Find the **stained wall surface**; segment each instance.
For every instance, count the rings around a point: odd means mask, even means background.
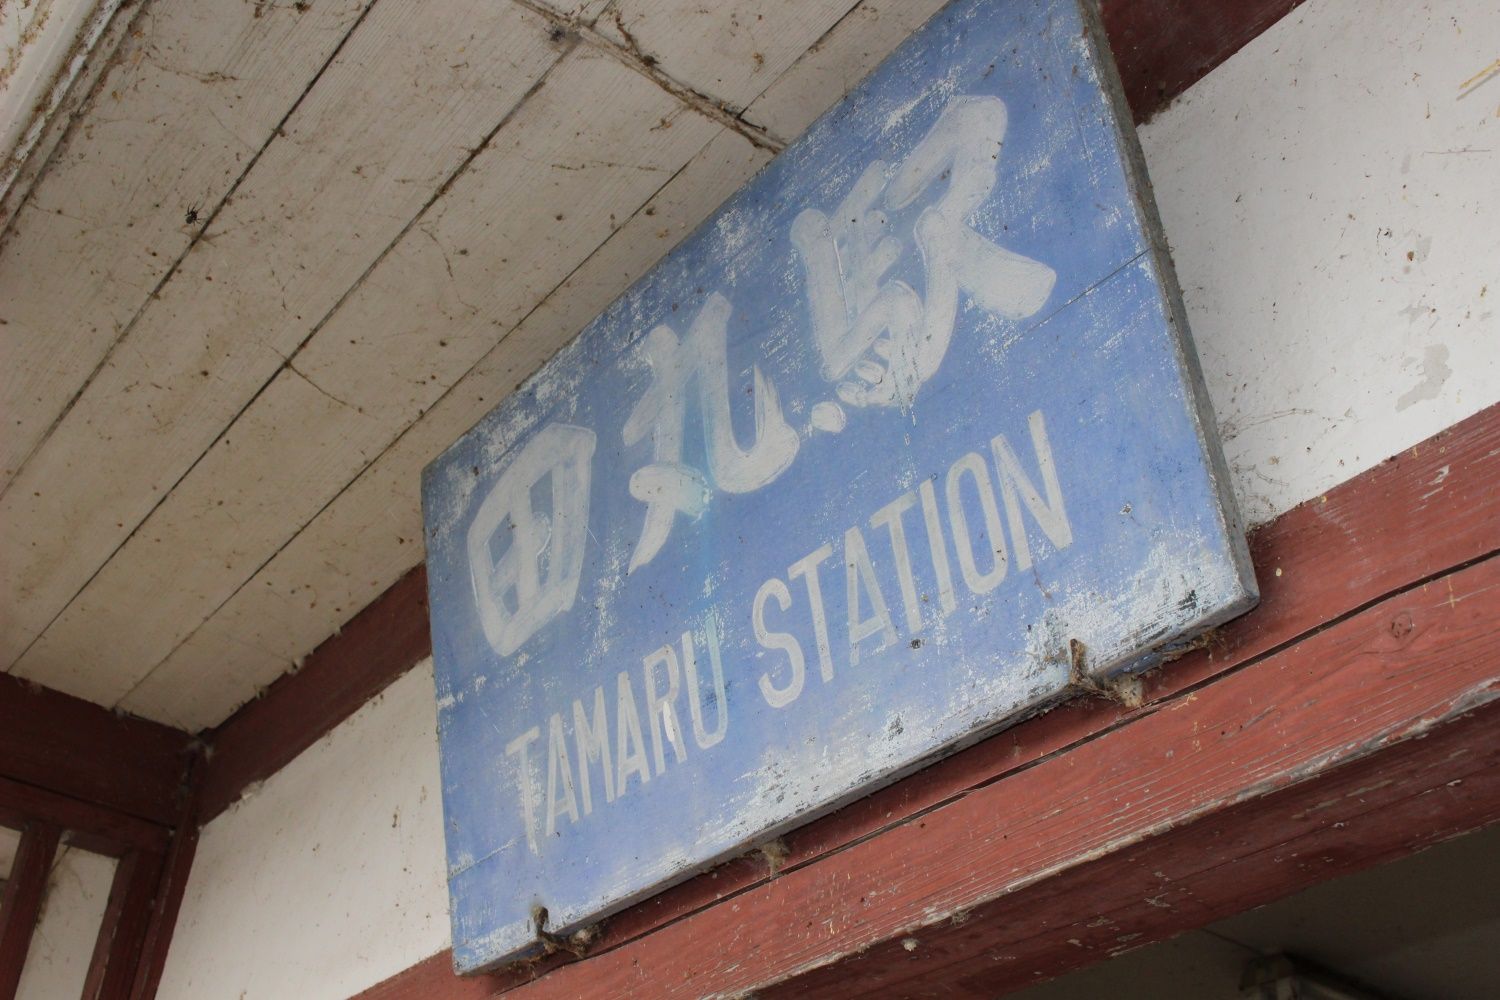
[[[1500,10],[1487,1],[1310,0],[1203,80],[1140,132],[1239,499],[1250,522],[1262,523],[1500,399],[1500,225],[1495,224],[1500,155],[1500,82],[1465,85],[1500,53]],[[160,993],[161,997],[342,997],[374,983],[448,946],[431,666],[426,662],[204,830]]]
[[[447,946],[448,922],[431,663],[427,660],[388,688],[328,736],[203,829],[158,996],[164,998],[257,997],[345,997]]]

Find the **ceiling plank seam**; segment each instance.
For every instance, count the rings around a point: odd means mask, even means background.
[[[399,231],[289,352],[277,351],[280,363],[221,426],[218,432],[156,496],[131,529],[111,547],[86,578],[4,669],[14,673],[38,644],[142,530],[179,487],[229,433],[338,310],[389,253],[445,194],[474,161],[541,89],[549,72],[576,48],[576,40],[567,39],[555,48],[545,70],[465,154]],[[144,302],[128,326],[118,336],[87,382],[70,400],[68,411],[87,390],[98,372],[104,369],[129,337],[151,302],[161,299],[162,290],[180,273],[182,264],[199,244],[207,245],[220,234],[206,235],[223,209],[234,201],[234,196],[264,154],[277,139],[288,141],[288,124],[304,102],[377,5],[373,1],[367,5],[292,106],[184,250]],[[67,410],[53,423],[53,430],[67,418]],[[322,387],[308,379],[310,385],[327,395]],[[31,454],[38,452],[46,443],[45,438]]]
[[[110,707],[122,708],[138,690],[155,676],[213,617],[259,577],[260,573],[297,540],[301,533],[354,487],[366,473],[406,440],[428,411],[424,410],[363,466],[309,518],[297,527],[274,552],[268,556],[211,612],[186,635],[156,664]],[[603,249],[607,239],[587,256],[571,271],[518,322],[501,336],[492,350],[498,350],[513,332],[521,327],[578,273],[588,265]],[[651,197],[641,203],[634,212],[611,233],[611,238],[654,203],[656,196],[672,185],[694,161],[690,160],[669,177]],[[446,389],[429,410],[447,400],[461,384],[491,357],[487,352]],[[327,392],[288,362],[288,367],[317,391],[343,406],[352,405]],[[412,553],[420,560],[420,549]],[[289,670],[294,673],[298,666],[294,664]]]
[[[205,234],[265,153],[278,138],[284,135],[284,127],[338,57],[375,5],[375,0],[370,0],[300,93],[221,198],[206,215],[194,211],[194,221],[202,222],[187,244],[141,303],[129,321],[122,327],[96,364],[33,446],[15,466],[6,482],[0,486],[0,498],[4,497],[30,461],[48,442],[57,428],[115,355],[120,346],[128,337],[152,301],[159,298],[161,290],[174,278],[183,262],[204,238]],[[81,117],[87,109],[80,109]]]
[[[446,439],[465,428],[561,345],[636,276],[769,158],[737,131],[725,128],[556,286],[516,322],[503,338],[366,463],[290,538],[167,655],[122,706],[195,728],[221,719],[224,709],[191,708],[200,699],[184,693],[184,682],[207,656],[230,667],[243,688],[232,696],[240,704],[285,671],[295,672],[303,653],[343,620],[315,607],[359,608],[420,558],[420,550],[394,547],[420,538],[417,514],[403,488]],[[800,131],[850,79],[857,78],[941,4],[939,0],[892,8],[867,2],[841,6],[801,43],[794,57],[768,87],[756,87],[743,102],[788,132]],[[356,529],[367,540],[354,550],[339,541]],[[369,535],[372,529],[392,544],[388,550]]]
[[[740,135],[756,147],[774,154],[785,148],[788,141],[743,118],[744,109],[696,90],[662,71],[660,59],[644,51],[639,42],[626,26],[621,13],[617,8],[609,12],[625,44],[620,44],[598,32],[589,22],[562,14],[536,0],[512,0],[517,4],[545,18],[563,32],[574,35],[586,44],[613,57],[627,67],[649,80],[693,110]]]
[[[421,212],[408,222],[402,231],[376,262],[367,268],[364,275],[350,287],[321,320],[317,329],[303,339],[290,358],[294,358],[311,342],[324,324],[339,311],[350,297],[358,292],[365,279],[374,272],[386,255],[415,229],[421,229],[427,236],[432,237],[423,226],[423,219],[428,208],[440,202],[448,193],[453,183],[463,175],[468,164],[494,144],[495,137],[521,112],[530,108],[531,98],[540,91],[546,80],[546,73],[542,78],[537,80],[526,94],[515,106],[490,132],[485,138],[472,149],[461,169],[455,171],[445,184],[435,192]],[[124,704],[156,671],[178,646],[190,639],[193,633],[239,591],[247,580],[252,578],[290,542],[307,522],[300,520],[295,524],[289,526],[292,530],[291,536],[283,538],[252,571],[249,576],[241,579],[206,616],[192,623],[191,631],[166,653],[166,657],[155,662],[146,675],[139,677],[115,703]],[[226,429],[222,430],[215,442],[226,439],[260,397],[266,392],[283,370],[288,366],[289,358],[284,356],[283,363],[267,382],[260,387],[260,392],[236,413]],[[301,366],[293,366],[293,373],[305,381],[322,395],[347,408],[359,409],[356,405],[341,397],[330,392],[321,384],[309,378]],[[578,38],[570,37],[552,39],[562,50],[553,66],[558,65],[577,47]],[[351,480],[343,482],[336,493],[308,516],[309,520],[317,515],[338,497],[349,484],[369,463],[356,470]],[[168,496],[159,500],[158,507],[169,500],[171,495],[192,471],[191,467],[186,474],[178,480],[168,492]],[[634,210],[638,211],[657,191],[647,192],[640,203],[635,204]],[[381,450],[373,457],[377,458],[392,442],[380,442]],[[600,246],[613,234],[612,230],[600,240]],[[559,284],[570,275],[571,271],[559,278]],[[447,261],[447,255],[439,243],[438,248]],[[447,265],[450,278],[452,274],[451,260]],[[671,182],[671,175],[658,189]],[[537,300],[544,301],[550,289]],[[207,451],[198,457],[198,463],[207,455]],[[420,419],[421,413],[414,414],[413,420]],[[211,442],[209,451],[215,446]],[[577,270],[577,265],[571,270]]]
[[[404,257],[393,270],[382,271],[373,283],[373,291],[367,288],[353,310],[357,317],[342,316],[337,322],[339,330],[351,336],[360,336],[360,330],[374,320],[384,333],[377,331],[369,338],[372,343],[398,335],[412,342],[424,342],[429,334],[434,338],[430,346],[435,349],[438,335],[474,339],[484,333],[478,326],[494,326],[502,329],[489,331],[485,349],[490,352],[479,362],[475,362],[471,344],[465,347],[462,367],[453,367],[450,362],[461,359],[450,354],[440,365],[448,365],[449,373],[442,381],[419,393],[401,390],[417,398],[409,400],[394,400],[397,404],[394,412],[385,415],[377,414],[369,420],[386,425],[366,427],[354,418],[347,418],[348,430],[357,440],[346,449],[346,456],[337,464],[348,467],[348,478],[333,482],[331,473],[315,483],[307,481],[316,488],[288,507],[291,516],[276,529],[291,532],[242,545],[236,543],[232,554],[227,548],[215,567],[193,571],[196,579],[201,577],[203,589],[186,599],[180,595],[167,597],[166,605],[193,605],[184,615],[173,619],[178,623],[170,630],[173,634],[159,636],[170,644],[153,641],[150,656],[131,657],[132,667],[126,672],[137,677],[123,697],[117,690],[111,699],[132,709],[154,715],[176,697],[168,688],[181,688],[188,677],[201,677],[205,682],[209,679],[184,660],[191,659],[205,669],[209,659],[218,660],[235,651],[222,648],[223,641],[245,648],[245,653],[237,658],[257,661],[266,657],[266,651],[275,648],[281,665],[276,672],[284,671],[296,660],[297,651],[281,647],[294,645],[279,637],[256,639],[257,626],[247,630],[239,626],[230,626],[231,633],[224,632],[229,618],[244,626],[243,614],[249,606],[272,611],[271,619],[325,617],[341,608],[358,608],[360,593],[343,594],[343,590],[360,591],[367,583],[378,591],[378,584],[393,565],[399,571],[420,558],[420,548],[395,549],[376,558],[346,553],[347,545],[337,544],[338,539],[329,537],[327,526],[310,537],[302,537],[309,525],[331,520],[345,526],[334,530],[340,531],[354,523],[390,529],[392,543],[399,541],[394,537],[398,532],[413,542],[420,536],[405,523],[410,520],[404,499],[397,497],[380,501],[392,489],[388,480],[399,470],[405,482],[430,454],[433,441],[442,436],[437,430],[425,429],[419,434],[409,433],[420,422],[433,423],[428,414],[440,404],[444,404],[443,424],[473,422],[466,417],[474,400],[467,399],[456,405],[448,405],[452,399],[449,391],[457,381],[468,380],[462,395],[467,397],[478,393],[479,402],[489,399],[491,404],[506,393],[514,382],[530,373],[537,360],[549,354],[567,338],[562,335],[586,322],[614,293],[605,294],[606,288],[628,283],[632,274],[639,270],[637,258],[653,257],[666,249],[676,240],[667,238],[670,233],[679,236],[702,218],[702,205],[710,209],[736,185],[727,181],[721,183],[718,174],[731,171],[736,178],[742,179],[765,162],[767,147],[750,140],[741,128],[733,128],[716,117],[711,117],[679,96],[621,56],[629,54],[627,47],[610,40],[605,30],[593,29],[593,33],[613,49],[592,45],[579,46],[587,52],[597,52],[602,58],[592,61],[620,66],[622,75],[612,76],[598,67],[581,75],[575,66],[572,94],[579,96],[590,91],[581,89],[591,80],[597,85],[607,84],[606,92],[615,93],[627,78],[633,77],[644,82],[636,88],[642,114],[651,106],[645,95],[653,90],[676,106],[680,107],[700,123],[686,128],[692,139],[691,145],[680,142],[690,136],[682,135],[668,147],[662,147],[651,153],[646,163],[634,162],[613,163],[626,158],[618,155],[605,158],[599,145],[587,147],[593,155],[579,159],[559,144],[560,136],[550,140],[557,149],[536,146],[536,136],[529,132],[517,133],[514,151],[507,142],[504,155],[510,158],[510,173],[497,175],[478,185],[467,184],[457,198],[444,191],[433,203],[443,202],[434,225],[444,238],[440,241],[421,220],[416,223],[425,236],[436,241],[437,251],[447,264],[452,292],[438,291],[449,300],[446,306],[440,301],[432,303],[439,309],[427,320],[418,322],[412,308],[400,305],[400,294],[393,300],[390,295],[406,285],[391,285],[390,277],[406,279],[423,275],[441,285],[444,265],[430,247],[424,252],[414,244],[425,244],[426,240],[409,234],[413,222],[408,215],[406,247],[399,252]],[[822,46],[833,30],[829,25],[836,26],[852,14],[847,2],[836,5],[826,4],[813,23],[813,15],[798,15],[800,36],[787,37],[783,26],[776,26],[769,35],[763,28],[759,37],[747,37],[742,29],[737,37],[731,32],[723,36],[725,44],[738,47],[734,53],[745,57],[743,62],[736,64],[730,73],[740,72],[740,77],[726,84],[723,74],[721,52],[693,51],[669,40],[663,47],[662,29],[680,34],[680,27],[664,14],[676,5],[644,5],[609,29],[610,33],[623,28],[635,38],[648,40],[644,45],[638,40],[635,47],[641,51],[683,51],[678,55],[686,56],[688,73],[674,72],[667,76],[673,81],[684,79],[707,80],[708,88],[699,83],[685,89],[702,96],[710,87],[725,95],[724,99],[704,98],[721,108],[733,109],[756,104],[760,96],[787,78],[790,63],[812,63],[811,72],[791,86],[776,88],[780,96],[769,104],[769,115],[750,112],[756,119],[768,119],[775,132],[764,130],[775,141],[777,132],[791,133],[806,123],[799,121],[804,110],[809,112],[808,119],[819,109],[813,106],[822,92],[838,86],[840,79],[855,67],[844,67],[842,60],[862,62],[872,57],[868,37],[847,39],[843,56],[820,69],[816,64],[827,54],[812,53],[810,45]],[[547,253],[554,258],[543,266],[532,262],[525,265],[532,274],[518,276],[523,287],[499,293],[500,301],[488,285],[496,275],[496,262],[509,251],[514,261],[516,253],[525,253],[520,246],[510,246],[515,240],[501,241],[498,254],[491,260],[483,247],[482,232],[477,225],[490,226],[489,233],[506,227],[507,212],[494,219],[483,208],[502,194],[508,199],[532,197],[514,186],[528,171],[545,175],[554,171],[588,171],[586,184],[611,186],[616,193],[603,199],[604,205],[596,205],[597,198],[580,203],[576,198],[558,206],[564,209],[572,206],[584,215],[592,213],[597,219],[597,225],[582,227],[573,237],[585,234],[580,230],[589,230],[588,235],[587,252],[576,256],[577,250],[562,245],[552,246],[558,238],[551,229],[551,213],[532,221],[544,222],[548,232],[535,231],[530,238],[546,241]],[[367,388],[348,381],[349,372],[330,367],[336,357],[350,354],[350,349],[338,347],[346,340],[330,331],[325,336],[311,340],[304,336],[293,344],[293,351],[287,352],[285,339],[266,364],[276,368],[272,381],[280,374],[282,383],[309,380],[318,395],[363,412],[376,413],[368,407],[372,397]],[[192,484],[186,491],[191,497],[178,496],[174,499],[161,500],[145,515],[152,522],[140,521],[131,536],[137,543],[132,550],[139,557],[149,548],[150,538],[142,539],[142,533],[164,535],[180,541],[188,538],[184,533],[196,515],[194,505],[206,499],[212,505],[212,499],[205,491],[205,478],[212,479],[204,465],[206,452],[196,447],[188,476],[179,476],[157,481],[173,484],[170,493],[183,494],[185,485]],[[267,423],[261,418],[276,417],[264,394],[270,389],[263,379],[257,379],[259,393],[250,399],[255,406],[227,410],[233,434],[225,432],[222,420],[216,426],[218,433],[209,444],[210,451],[221,441],[225,446],[232,437],[237,454],[248,446],[249,452],[240,455],[240,460],[264,461],[272,457],[255,442],[241,443],[241,435],[249,438],[256,428],[245,424],[245,418],[254,415],[251,424]],[[104,587],[95,586],[87,592],[93,595],[85,609],[75,605],[67,615],[66,622],[85,626],[92,632],[99,632],[100,623],[107,624],[112,619],[106,603],[110,598],[122,596],[119,583],[132,575],[118,566],[110,577],[114,584]],[[306,591],[300,598],[295,594],[298,588],[309,582],[317,583],[310,596],[316,603],[319,591],[328,591],[328,582],[313,571],[324,565],[330,568],[350,558],[371,566],[349,568],[347,575],[359,574],[359,581],[335,582],[334,597],[325,601],[321,610],[309,613],[304,606],[309,595]],[[874,32],[883,47],[889,44],[884,36],[889,32],[894,43],[905,29],[889,18],[897,15],[903,22],[909,18],[903,7],[899,15],[884,14],[885,20],[874,9],[853,20],[863,22],[855,33]],[[269,675],[260,678],[248,691],[235,694],[233,703],[226,699],[216,708],[203,708],[197,719],[199,725],[223,716],[224,705],[231,707],[249,697],[269,679]],[[675,117],[680,112],[657,109],[641,121],[657,122],[657,115],[668,114],[657,127],[670,131],[658,132],[655,127],[649,132],[668,136],[683,132],[685,119]],[[53,636],[55,648],[45,656],[37,657],[23,666],[21,673],[28,676],[45,667],[67,650],[68,642],[57,643],[58,636]],[[235,472],[224,489],[237,490],[236,482],[260,491],[262,505],[270,496],[252,475]],[[621,170],[671,171],[664,174],[640,176],[653,182],[648,189],[637,182],[621,187]],[[317,407],[310,408],[306,400],[314,397],[311,389],[304,390],[300,396],[283,387],[277,391],[295,406],[311,415]],[[360,259],[359,264],[366,273],[355,282],[343,286],[341,300],[358,288],[365,288],[371,269]],[[781,71],[772,75],[773,87],[754,86],[761,68]],[[456,223],[452,214],[473,216],[476,209],[481,211],[479,224]],[[220,619],[211,630],[215,640],[203,642],[202,627],[211,619]],[[160,683],[157,679],[163,668],[171,666],[170,675],[179,681],[175,684]],[[299,148],[307,142],[307,130],[292,129]],[[223,679],[217,674],[238,672],[239,667],[217,668],[213,670],[216,684]],[[224,234],[209,228],[201,242],[206,244]],[[632,239],[622,242],[618,232],[628,224],[632,227]],[[571,285],[578,285],[568,295],[568,301],[558,301],[555,296]],[[349,304],[345,302],[325,314],[325,320],[335,313],[349,311]],[[493,350],[498,342],[506,343],[505,357],[495,357]],[[558,226],[556,232],[578,228],[571,222],[576,213],[568,211],[570,222],[565,226]],[[575,106],[569,101],[553,101],[554,111]],[[465,252],[464,247],[476,247],[476,257],[461,258],[457,255]],[[522,333],[520,348],[515,348],[509,341],[518,330]],[[694,11],[693,16],[708,19],[718,16],[713,12]],[[532,10],[532,15],[554,26],[559,15],[548,19]],[[150,686],[137,672],[143,667],[149,667]],[[164,518],[165,512],[157,513],[164,504],[173,508],[173,516]],[[411,353],[413,347],[402,345],[398,352],[403,357]],[[139,558],[123,560],[128,565],[141,569]],[[599,251],[613,240],[613,245],[609,253],[601,257]],[[440,330],[432,324],[456,323],[463,328],[448,326]],[[715,126],[717,135],[705,135],[703,128]],[[294,549],[297,554],[288,565],[284,556]],[[111,557],[112,561],[119,563],[120,545]],[[273,605],[285,603],[286,608],[271,608],[265,604],[268,599]],[[204,270],[201,262],[188,265],[192,270]],[[149,695],[136,693],[147,686],[154,688]],[[312,354],[304,357],[301,350],[311,344]],[[181,696],[190,701],[200,696],[184,692]],[[221,454],[214,462],[215,467],[224,466]],[[570,175],[555,172],[549,176],[560,179]],[[718,152],[703,159],[710,146]],[[255,180],[255,186],[264,186],[265,177]],[[585,305],[577,306],[570,304],[581,297]],[[390,373],[382,373],[377,381],[388,380]],[[544,23],[540,37],[545,40],[548,36]],[[787,113],[787,117],[778,119],[777,109]],[[514,272],[516,264],[512,264],[510,270],[499,269],[507,274]],[[614,132],[600,132],[601,136],[608,134],[615,143]],[[437,266],[436,272],[422,259],[426,259]],[[505,200],[494,202],[497,208],[507,204]],[[553,46],[564,40],[554,36],[552,42]],[[626,202],[621,196],[628,191],[631,200]],[[140,603],[139,599],[127,599],[126,604]],[[779,53],[767,46],[780,44]],[[274,284],[265,289],[275,296]],[[761,50],[767,54],[769,61],[762,61]],[[319,638],[332,626],[325,624]],[[616,225],[615,210],[623,221]],[[251,653],[250,646],[257,646],[261,651]],[[603,225],[606,214],[609,218],[608,229]],[[440,222],[443,214],[450,215],[446,222]],[[304,643],[300,648],[305,649],[316,643]],[[670,128],[672,120],[677,121],[677,129]],[[178,287],[186,278],[178,275]],[[755,51],[753,64],[750,59],[752,47]],[[746,156],[747,151],[754,151],[757,156]],[[388,303],[383,312],[378,303]],[[184,581],[181,590],[191,589]],[[194,652],[194,657],[185,657],[186,652]],[[286,585],[296,583],[288,593]],[[241,390],[236,388],[233,395],[238,397]],[[472,384],[483,374],[479,385]],[[860,4],[859,8],[868,8],[871,4]],[[526,297],[516,302],[518,293]],[[626,152],[627,147],[621,146],[618,152]],[[187,459],[189,455],[181,454],[178,459]],[[766,28],[771,28],[772,22],[766,20]],[[571,126],[565,126],[567,133],[571,135]],[[216,225],[225,226],[222,217]],[[485,169],[494,174],[493,165]],[[334,289],[328,287],[327,292],[337,294]],[[213,651],[216,643],[219,647],[217,655]],[[432,363],[439,366],[439,361],[434,357]],[[235,242],[237,238],[231,235],[229,242]],[[262,583],[271,589],[262,591]],[[229,655],[227,659],[236,660],[237,656]],[[212,561],[212,556],[205,556],[205,561]],[[317,155],[334,155],[325,151]],[[215,543],[216,548],[223,548],[223,544]],[[419,359],[418,365],[429,363]],[[351,517],[351,508],[358,508]],[[264,668],[255,668],[262,675]],[[399,451],[400,462],[394,458]],[[651,17],[659,18],[654,25]],[[362,41],[359,48],[368,47]],[[232,471],[227,465],[222,471]],[[251,557],[241,563],[243,556]],[[280,582],[273,584],[272,576]],[[481,240],[476,243],[462,240]],[[209,526],[213,517],[204,523]],[[721,190],[727,183],[729,190]],[[459,279],[452,279],[456,271]],[[222,492],[214,495],[230,496]],[[294,371],[284,372],[289,366]],[[221,399],[220,410],[225,410]],[[252,589],[246,583],[256,584]],[[226,609],[236,611],[230,615]],[[396,307],[393,315],[390,306]],[[564,258],[559,260],[559,250]]]

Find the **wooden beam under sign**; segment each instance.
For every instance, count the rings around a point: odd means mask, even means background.
[[[973,893],[967,881],[1010,883],[979,906],[952,909],[949,918],[907,928],[866,951],[758,994],[765,997],[901,995],[917,983],[952,983],[954,996],[989,996],[1058,975],[1265,903],[1317,882],[1371,867],[1500,819],[1500,560],[1496,558],[1378,605],[1306,641],[1176,700],[1152,715],[960,802],[949,815],[930,815],[924,833],[946,846],[926,879],[878,862],[863,885],[885,878],[887,898],[919,890],[923,907],[943,911],[946,892]],[[974,856],[949,822],[979,822],[985,808],[1009,810],[989,822]],[[837,877],[879,850],[856,853],[811,881],[826,893]],[[841,902],[866,923],[877,917],[845,896]],[[918,839],[909,824],[902,839],[882,845],[891,852]]]
[[[1433,733],[1434,742],[1412,748],[1416,757],[1400,768],[1406,794],[1364,796],[1364,789],[1389,779],[1389,762],[1376,759],[1222,815],[1217,821],[1194,823],[1159,840],[1016,895],[967,917],[968,930],[943,926],[932,932],[915,932],[868,954],[853,969],[841,964],[755,995],[766,998],[908,996],[923,984],[947,987],[944,996],[990,998],[1071,972],[1283,897],[1313,884],[1389,862],[1495,821],[1500,812],[1499,753],[1476,757],[1473,769],[1452,770],[1450,758],[1466,755],[1475,736],[1500,724],[1500,712],[1490,708]],[[1207,867],[1176,880],[1170,902],[1159,894],[1130,895],[1129,889],[1149,888],[1157,874],[1196,859]],[[1303,836],[1282,838],[1274,832],[1312,813],[1324,820]],[[1249,852],[1242,856],[1212,853],[1204,847],[1223,843]],[[914,958],[903,943],[910,937],[930,954]],[[1015,934],[1017,913],[1038,933]]]

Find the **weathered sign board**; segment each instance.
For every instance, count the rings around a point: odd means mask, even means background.
[[[1079,683],[1133,670],[1253,604],[1256,589],[1135,143],[1098,25],[1078,0],[959,0],[930,22],[533,377],[425,470],[424,492],[455,964],[467,972],[534,951],[540,931],[564,934],[1062,697]]]

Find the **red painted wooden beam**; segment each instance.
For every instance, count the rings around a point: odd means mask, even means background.
[[[165,826],[170,824],[176,814],[182,775],[192,741],[190,734],[153,722],[113,712],[95,704],[0,673],[0,776],[65,795],[82,802]]]
[[[903,827],[899,834],[832,859],[801,886],[781,888],[779,904],[799,908],[799,894],[843,893],[823,917],[853,944],[875,945],[857,959],[764,996],[906,995],[917,980],[994,988],[1013,989],[1251,907],[1338,873],[1356,870],[1500,819],[1500,561],[1499,556],[1380,604],[1283,652],[1165,704],[1146,717]],[[945,845],[925,869],[905,862],[925,842]],[[926,953],[914,960],[901,940],[926,937]],[[756,925],[757,913],[746,905],[740,914]]]
[[[125,856],[117,867],[82,994],[82,1000],[127,1000],[141,956],[141,948],[151,916],[151,904],[157,892],[164,861],[162,855],[134,850]]]
[[[8,675],[0,675],[0,822],[39,831],[23,841],[14,877],[7,886],[6,917],[0,927],[0,1000],[10,997],[20,974],[60,831],[67,831],[70,844],[120,859],[86,984],[88,1000],[127,997],[161,870],[161,858],[173,840],[173,826],[182,822],[184,771],[198,750],[190,734],[125,715]]]
[[[0,821],[12,826],[21,826],[29,822],[38,821],[69,830],[72,841],[89,850],[112,856],[120,856],[132,849],[165,850],[171,833],[167,827],[31,785],[0,777]]]
[[[163,973],[171,939],[191,870],[199,835],[198,814],[204,762],[201,756],[192,763],[186,782],[188,794],[183,802],[169,850],[165,858],[150,911],[129,996],[134,1000],[149,1000],[155,995]]]
[[[1275,900],[1322,881],[1390,861],[1495,821],[1500,814],[1500,753],[1490,735],[1500,723],[1500,710],[1492,705],[1436,730],[1396,766],[1378,756],[1279,794],[1231,809],[1213,819],[1191,823],[1124,853],[1104,858],[975,910],[930,931],[918,930],[854,958],[755,994],[765,1000],[777,997],[815,998],[930,995],[989,998],[1049,979]],[[1390,782],[1395,771],[1400,794],[1368,794],[1366,788]]]
[[[1124,89],[1137,122],[1146,121],[1176,97],[1298,5],[1303,0],[1102,0],[1102,14]]]
[[[13,1000],[44,899],[47,883],[60,838],[60,831],[57,827],[41,823],[31,823],[24,828],[10,874],[0,898],[0,1000]]]

